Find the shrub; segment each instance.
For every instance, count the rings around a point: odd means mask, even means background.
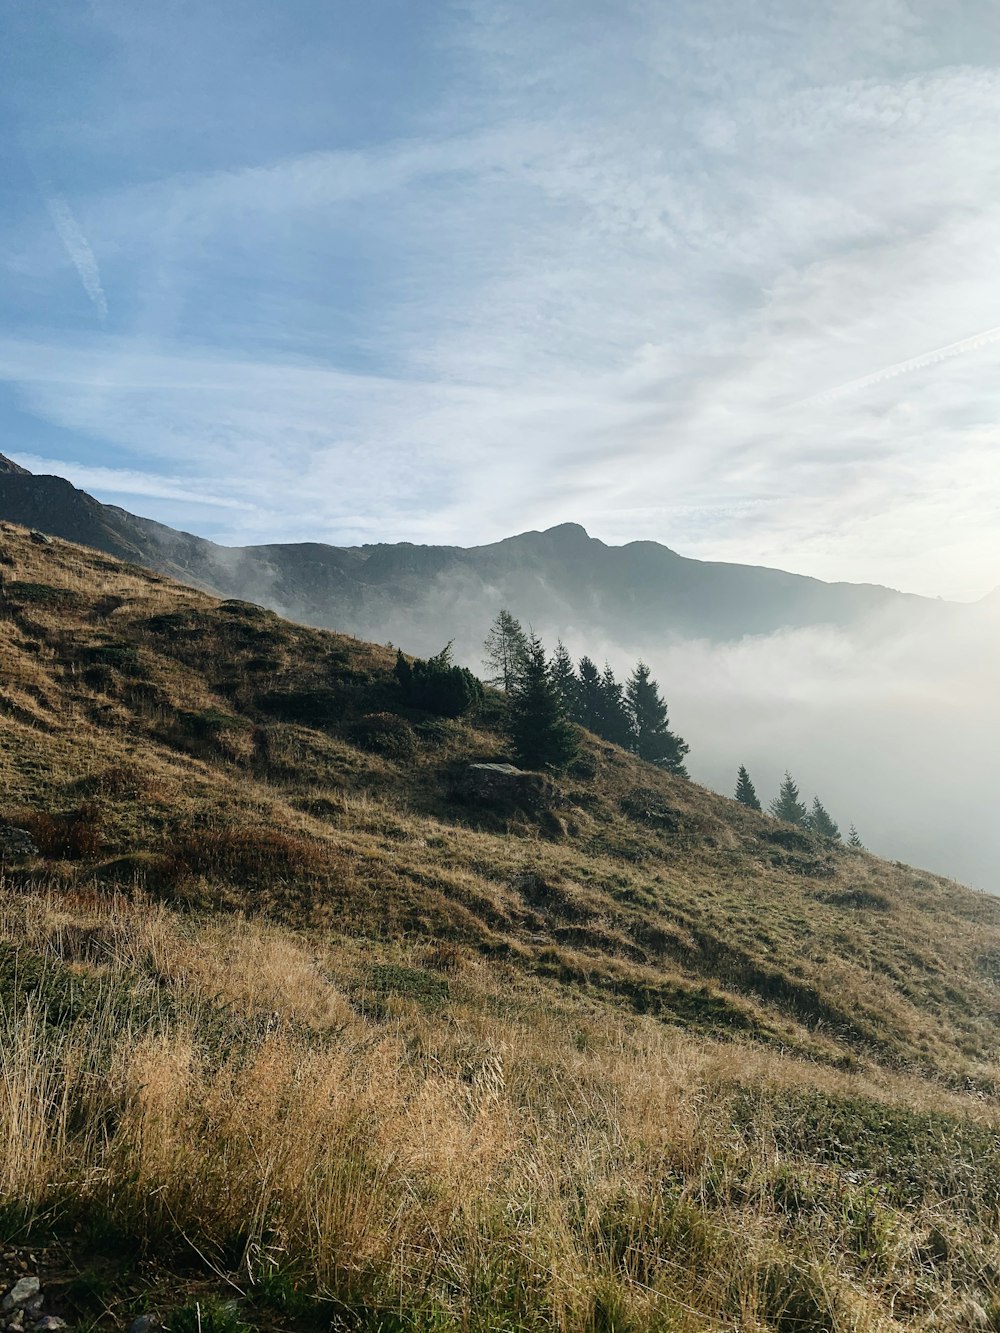
[[[367,984],[370,989],[380,994],[393,994],[405,996],[426,1003],[440,1002],[448,997],[450,988],[447,980],[423,969],[394,964],[376,964],[368,969]]]
[[[394,672],[406,706],[447,717],[458,717],[478,709],[483,700],[484,692],[481,682],[466,668],[455,665],[451,659],[451,643],[438,654],[427,660],[416,659],[411,663],[399,651]]]
[[[393,713],[382,712],[368,715],[351,724],[348,730],[348,738],[359,748],[393,759],[409,759],[416,753],[417,743],[415,730],[405,719]]]
[[[598,767],[597,756],[591,751],[581,750],[567,770],[570,776],[583,780],[589,780],[597,777]]]
[[[86,664],[109,667],[127,674],[136,674],[142,670],[138,651],[134,644],[124,641],[111,641],[85,646],[79,654]]]
[[[276,829],[258,828],[247,825],[239,828],[204,829],[190,830],[181,836],[173,848],[167,878],[177,879],[186,874],[218,875],[236,883],[263,879],[290,878],[321,873],[328,867],[323,844],[302,836]]]
[[[463,970],[467,961],[467,952],[462,946],[453,941],[447,940],[440,940],[431,945],[423,955],[423,960],[426,968],[434,972],[455,973]]]
[[[346,697],[342,690],[328,687],[315,687],[299,689],[268,692],[257,697],[255,706],[263,712],[287,722],[293,722],[319,729],[340,721],[343,717],[346,706]]]
[[[161,785],[157,778],[140,766],[128,760],[122,760],[98,772],[81,779],[77,786],[79,790],[92,794],[116,798],[145,799],[161,794]]]
[[[675,831],[679,825],[678,812],[670,806],[659,792],[649,788],[635,788],[620,800],[620,807],[625,815],[634,821],[667,831]]]
[[[217,709],[208,709],[200,712],[183,712],[178,714],[178,718],[192,735],[201,740],[216,740],[223,732],[247,730],[252,724],[246,719],[225,713]]]
[[[243,1321],[240,1315],[239,1308],[235,1302],[223,1302],[211,1297],[207,1301],[191,1304],[174,1311],[169,1317],[165,1325],[169,1333],[251,1333],[250,1326]]]
[[[40,583],[20,581],[12,581],[4,584],[4,592],[8,600],[24,604],[59,607],[78,605],[81,601],[79,594],[72,590]]]
[[[242,617],[247,619],[256,620],[274,618],[274,613],[259,605],[248,601],[237,599],[230,599],[220,603],[217,609],[220,613],[235,617]]]
[[[86,801],[74,810],[56,813],[37,810],[23,810],[16,813],[11,822],[27,831],[43,856],[55,859],[81,860],[96,856],[104,847],[102,811],[93,801]]]

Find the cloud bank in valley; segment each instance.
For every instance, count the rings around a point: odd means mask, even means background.
[[[672,726],[692,745],[688,766],[693,779],[731,796],[739,763],[747,764],[765,806],[788,768],[809,801],[817,793],[846,833],[852,821],[871,850],[1000,894],[1000,832],[994,814],[1000,806],[1000,766],[994,761],[1000,738],[1000,696],[996,689],[996,664],[1000,659],[1000,604],[956,609],[948,634],[937,624],[922,626],[909,615],[883,616],[855,629],[806,628],[719,644],[700,639],[637,636],[631,643],[618,643],[593,633],[568,609],[554,608],[547,623],[535,625],[550,649],[561,636],[576,660],[585,652],[624,678],[639,657],[649,663],[669,702]],[[499,590],[449,578],[438,582],[430,599],[409,618],[394,613],[392,624],[369,622],[365,632],[429,655],[455,634],[457,653],[466,664],[480,671],[482,639],[505,599]]]

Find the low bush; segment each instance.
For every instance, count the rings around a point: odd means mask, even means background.
[[[76,784],[77,790],[90,794],[115,798],[144,799],[161,794],[161,784],[156,777],[144,768],[126,759],[105,768],[82,779]]]
[[[402,760],[412,758],[417,749],[417,738],[413,726],[403,718],[393,713],[382,712],[365,716],[352,723],[347,731],[348,739],[359,748],[389,758]]]
[[[320,729],[341,721],[346,710],[347,697],[342,689],[327,687],[313,687],[296,689],[270,691],[258,696],[254,702],[260,711],[286,722],[293,722]]]
[[[79,655],[83,662],[92,665],[109,667],[129,675],[138,674],[142,669],[139,653],[135,645],[126,641],[110,641],[103,643],[88,645],[81,649]]]
[[[427,660],[416,659],[411,662],[399,651],[394,672],[405,706],[452,718],[476,711],[483,702],[484,692],[481,682],[467,669],[453,664],[451,657],[451,646],[449,643],[439,654]]]
[[[38,606],[65,607],[79,605],[82,599],[78,593],[68,588],[57,587],[41,583],[22,581],[11,581],[3,584],[3,592],[7,599],[22,604],[30,604]]]
[[[233,617],[243,618],[256,621],[276,618],[273,612],[262,606],[248,601],[237,599],[230,599],[220,603],[217,609],[220,613]]]
[[[28,832],[42,856],[53,859],[84,860],[98,855],[104,849],[103,818],[100,807],[94,801],[85,801],[75,809],[59,812],[26,809],[13,812],[9,818],[10,823]]]
[[[253,827],[249,823],[238,828],[190,829],[180,836],[169,853],[168,878],[178,879],[188,875],[216,875],[235,883],[321,875],[327,868],[328,860],[323,843],[302,836],[274,829]]]

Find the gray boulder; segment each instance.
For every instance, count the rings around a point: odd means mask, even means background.
[[[0,1310],[7,1312],[25,1305],[38,1295],[40,1288],[40,1282],[38,1276],[27,1276],[19,1279],[3,1299],[0,1305]]]
[[[547,811],[558,803],[558,792],[554,784],[542,774],[525,771],[507,763],[474,763],[466,766],[459,776],[456,795],[467,801],[499,807],[516,807],[535,812]]]
[[[39,850],[31,836],[26,830],[4,823],[0,823],[0,863],[17,861],[39,856]]]
[[[128,1333],[154,1333],[154,1331],[162,1327],[161,1321],[156,1315],[147,1313],[136,1317],[129,1326]]]

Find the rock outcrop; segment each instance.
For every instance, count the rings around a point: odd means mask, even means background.
[[[456,795],[463,800],[498,807],[513,807],[539,813],[552,809],[558,802],[558,793],[554,784],[542,774],[525,771],[507,763],[475,763],[467,766],[461,773],[456,788]]]

